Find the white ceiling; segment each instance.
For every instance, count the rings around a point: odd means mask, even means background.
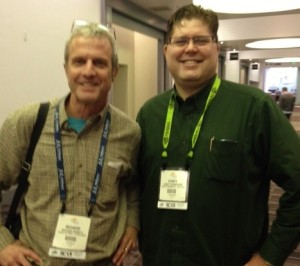
[[[156,15],[166,20],[180,7],[184,5],[192,3],[192,0],[127,0],[127,1],[135,4]],[[298,14],[300,13],[300,9],[296,9],[294,10],[279,12],[266,13],[262,14],[261,13],[253,14],[232,14],[218,13],[219,20],[224,19],[229,19],[240,18],[251,17],[272,15],[287,14]]]
[[[192,3],[192,0],[127,0],[130,2],[141,7],[147,11],[160,18],[167,20],[176,9],[181,6]],[[250,14],[230,14],[218,13],[219,20],[228,20],[246,18],[260,17],[265,16],[263,17],[270,16],[296,14],[300,14],[300,9],[294,10],[281,12]],[[241,39],[237,40],[228,40],[222,45],[222,49],[227,51],[234,49],[241,51],[242,50],[249,50],[249,48],[245,48],[245,44],[249,42],[262,39],[263,38],[257,38],[255,39],[249,39],[245,40]],[[300,37],[300,32],[298,36],[289,36],[292,37]],[[299,24],[294,26],[299,28],[300,22]],[[279,18],[278,23],[282,23]],[[278,33],[276,38],[279,38]],[[273,26],[276,28],[276,25]]]

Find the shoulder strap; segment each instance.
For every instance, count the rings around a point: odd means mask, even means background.
[[[21,176],[24,171],[28,174],[29,174],[32,161],[33,154],[35,149],[35,147],[38,141],[45,122],[47,115],[49,107],[49,102],[45,103],[41,103],[39,109],[36,121],[34,125],[29,146],[27,151],[26,158],[22,165],[21,174]]]
[[[30,141],[25,160],[22,165],[21,171],[19,175],[19,183],[13,198],[8,214],[5,225],[10,229],[10,226],[18,207],[21,198],[28,184],[27,180],[31,167],[32,159],[35,148],[40,136],[43,127],[46,119],[50,103],[48,102],[46,103],[41,103],[39,109],[36,121],[33,128]]]

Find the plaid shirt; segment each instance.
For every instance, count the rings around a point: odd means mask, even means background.
[[[29,186],[21,213],[23,227],[19,239],[27,246],[35,251],[43,259],[44,265],[92,265],[91,262],[109,258],[116,249],[125,229],[129,225],[139,228],[139,214],[138,189],[135,171],[140,138],[140,129],[136,123],[114,107],[108,104],[100,114],[88,119],[85,128],[78,134],[68,127],[67,116],[64,106],[64,101],[53,100],[40,138],[35,150],[31,171],[28,179]],[[60,116],[61,135],[67,195],[66,204],[66,213],[75,215],[86,216],[89,206],[89,201],[97,163],[104,121],[105,114],[108,110],[111,115],[111,120],[102,176],[99,187],[96,204],[93,209],[87,247],[87,256],[85,261],[73,261],[66,259],[48,257],[48,251],[51,246],[59,213],[61,208],[54,141],[54,113],[56,104],[60,104],[59,118]],[[37,114],[38,104],[32,104],[21,109],[12,114],[4,123],[0,132],[0,190],[6,189],[16,183],[22,162],[25,157],[33,125]],[[0,250],[14,241],[9,231],[1,224],[0,231]]]

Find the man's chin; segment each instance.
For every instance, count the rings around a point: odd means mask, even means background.
[[[78,100],[83,104],[93,104],[97,102],[97,99],[95,97],[89,96],[80,96],[82,97],[78,97]]]
[[[200,79],[201,81],[201,75],[187,75],[183,77],[182,80],[182,81],[187,82],[193,83],[198,82],[199,82]]]

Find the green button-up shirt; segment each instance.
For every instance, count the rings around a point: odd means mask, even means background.
[[[142,129],[142,140],[139,166],[142,183],[142,228],[141,243],[144,262],[143,266],[240,266],[245,264],[254,252],[258,252],[268,261],[274,265],[281,265],[290,252],[295,248],[299,240],[300,230],[300,141],[299,137],[279,108],[268,95],[256,88],[233,83],[222,80],[218,93],[206,112],[191,164],[188,197],[188,211],[157,209],[160,179],[162,144],[162,139],[169,100],[174,90],[168,91],[148,101],[141,109],[137,119]],[[202,91],[184,101],[177,95],[168,151],[167,167],[184,167],[187,153],[190,149],[192,134],[204,107],[211,85],[209,83]],[[269,187],[271,179],[287,192],[280,199],[280,207],[270,233],[268,236],[268,205]]]

